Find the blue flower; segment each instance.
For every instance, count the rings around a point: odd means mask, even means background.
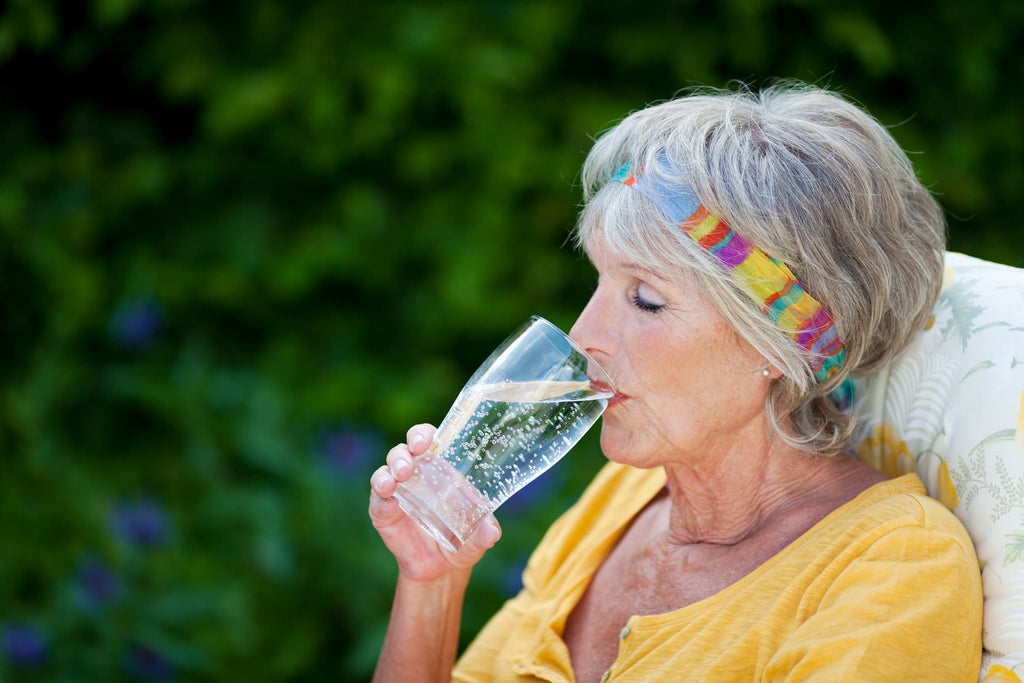
[[[21,667],[34,667],[43,664],[47,657],[47,644],[41,632],[32,626],[20,624],[12,624],[4,627],[2,631],[2,646],[4,655],[14,664]]]
[[[124,664],[125,671],[132,677],[144,681],[166,681],[173,678],[174,672],[169,662],[155,650],[147,646],[135,644],[130,647],[127,653]]]
[[[75,592],[82,609],[89,613],[96,613],[106,605],[118,599],[121,594],[121,585],[116,573],[100,560],[93,557],[88,557],[79,562],[75,583]]]
[[[124,349],[132,351],[142,350],[151,344],[157,336],[163,324],[163,313],[162,308],[156,300],[151,297],[140,297],[119,305],[111,315],[108,328],[110,336],[117,345]]]
[[[515,597],[523,587],[522,575],[526,568],[527,564],[525,556],[510,566],[502,573],[499,585],[502,594],[507,598]]]
[[[150,500],[141,500],[121,503],[115,507],[110,516],[111,527],[116,536],[129,544],[141,547],[154,547],[166,544],[169,538],[169,525],[164,510],[157,502]]]
[[[378,432],[368,429],[338,428],[328,432],[321,438],[318,450],[321,457],[328,467],[343,475],[357,476],[366,475],[371,467],[379,462],[383,462],[383,440]]]

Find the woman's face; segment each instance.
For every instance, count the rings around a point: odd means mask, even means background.
[[[618,393],[604,413],[601,436],[602,449],[610,460],[643,467],[677,463],[695,464],[764,435],[763,407],[770,380],[761,373],[769,363],[742,339],[687,278],[684,270],[677,279],[666,280],[628,263],[609,251],[599,235],[587,245],[587,253],[598,274],[597,288],[569,334],[594,356],[615,382]]]

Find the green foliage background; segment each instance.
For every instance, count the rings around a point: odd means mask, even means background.
[[[579,201],[576,173],[592,137],[634,109],[690,86],[795,78],[840,88],[888,124],[949,212],[951,248],[1024,266],[1024,94],[1024,5],[1014,0],[832,3],[821,0],[679,0],[642,4],[533,0],[432,3],[281,0],[8,0],[0,11],[0,506],[0,680],[361,681],[371,673],[387,618],[396,569],[365,517],[368,476],[411,423],[439,420],[462,383],[496,343],[532,312],[568,328],[592,288],[592,272],[565,242]],[[529,549],[602,462],[590,435],[572,456],[500,513],[506,536],[476,571],[463,621],[467,639],[512,590]],[[149,509],[150,536],[124,534],[124,504]],[[14,650],[16,632],[36,638],[35,654]],[[88,582],[88,567],[101,567],[108,583]]]

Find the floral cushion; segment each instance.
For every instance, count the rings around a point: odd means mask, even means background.
[[[956,253],[948,253],[942,293],[928,325],[904,354],[878,373],[856,382],[854,410],[862,416],[854,441],[859,459],[892,476],[916,470],[931,494],[954,511],[971,535],[980,561],[985,599],[981,681],[1020,682],[1024,672],[1024,270],[988,262]]]

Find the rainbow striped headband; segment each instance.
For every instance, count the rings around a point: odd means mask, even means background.
[[[760,250],[730,228],[725,221],[709,213],[690,188],[668,188],[656,176],[635,172],[628,161],[611,178],[635,189],[654,202],[671,221],[678,225],[720,265],[753,301],[761,306],[766,315],[790,336],[799,346],[807,351],[813,374],[818,382],[824,382],[841,367],[845,357],[845,349],[836,331],[833,319],[824,306],[808,294],[785,264]],[[667,164],[662,153],[661,160]]]

